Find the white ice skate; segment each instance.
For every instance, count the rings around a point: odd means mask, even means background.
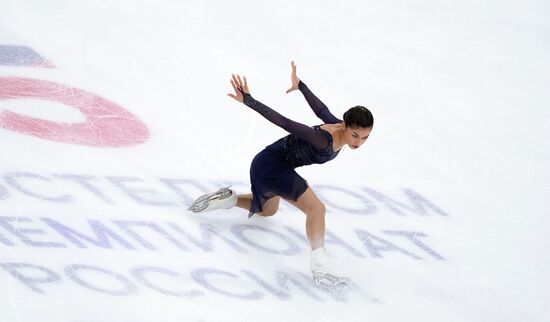
[[[310,259],[310,266],[314,282],[319,286],[326,288],[331,289],[347,288],[352,286],[351,280],[348,278],[343,276],[339,273],[335,271],[331,264],[327,253],[324,247],[315,249],[311,252]]]
[[[196,199],[193,203],[188,209],[196,213],[209,211],[222,208],[229,209],[237,204],[237,194],[232,190],[228,188],[232,187],[230,186],[220,189],[216,192],[203,195]]]

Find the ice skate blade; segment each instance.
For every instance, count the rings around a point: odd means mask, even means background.
[[[334,275],[327,273],[314,273],[313,277],[315,284],[323,288],[331,290],[338,290],[352,288],[353,284],[349,278]]]
[[[218,199],[225,199],[224,196],[231,195],[231,193],[229,189],[231,186],[227,186],[229,187],[222,188],[217,191],[213,193],[205,194],[196,199],[193,203],[188,209],[189,210],[195,213],[201,212],[205,210],[210,204],[210,201]]]

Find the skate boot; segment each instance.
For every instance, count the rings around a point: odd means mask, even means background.
[[[327,253],[324,247],[315,249],[311,252],[310,259],[310,266],[312,273],[313,279],[316,284],[321,287],[329,289],[334,289],[347,288],[352,286],[351,280],[348,278],[343,276],[339,273],[335,271],[331,264]]]
[[[232,187],[230,186],[220,189],[216,192],[203,195],[196,199],[193,203],[188,209],[196,213],[209,211],[222,208],[229,209],[237,204],[237,194],[232,190],[228,188]]]

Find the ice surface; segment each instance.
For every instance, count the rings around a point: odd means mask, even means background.
[[[309,1],[161,1],[3,1],[0,15],[0,321],[178,321],[544,321],[549,317],[550,173],[550,50],[550,3],[543,1]],[[286,133],[228,97],[231,73],[245,74],[253,96],[289,118],[311,125],[320,124],[299,92],[288,94],[291,59],[297,61],[299,77],[339,116],[353,105],[366,105],[374,113],[375,127],[366,144],[357,150],[346,149],[332,162],[298,169],[327,207],[327,248],[333,261],[350,276],[357,288],[345,293],[329,293],[312,285],[308,264],[309,249],[304,236],[305,216],[284,201],[277,216],[247,218],[247,211],[238,208],[199,215],[185,211],[195,197],[229,184],[241,193],[249,193],[249,163],[257,152]]]

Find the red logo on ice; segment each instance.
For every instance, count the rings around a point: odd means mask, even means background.
[[[99,147],[123,147],[141,144],[149,138],[148,128],[135,116],[120,106],[102,97],[86,91],[68,86],[51,82],[26,78],[10,77],[4,78],[0,77],[0,100],[11,99],[40,99],[53,101],[64,104],[77,109],[85,116],[86,120],[80,123],[60,123],[31,117],[0,109],[0,128],[11,130],[49,140],[67,143]]]

